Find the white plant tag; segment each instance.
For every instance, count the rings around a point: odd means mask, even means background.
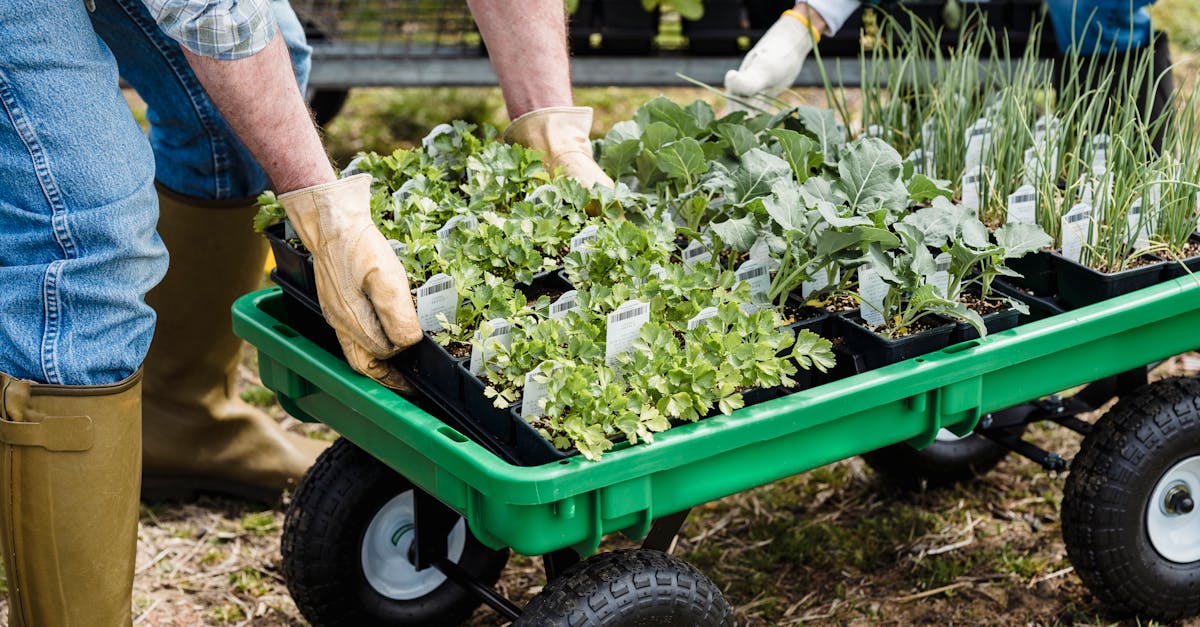
[[[865,130],[866,137],[883,138],[885,135],[885,130],[882,126],[873,124],[867,126]]]
[[[962,191],[962,205],[973,210],[978,214],[982,206],[981,189],[989,177],[986,168],[981,168],[963,176]]]
[[[749,302],[739,303],[739,309],[744,313],[748,315],[760,311],[769,305],[763,304],[765,303]]]
[[[1066,214],[1061,219],[1060,229],[1062,244],[1062,256],[1079,264],[1084,246],[1090,239],[1092,207],[1084,202],[1076,205]]]
[[[966,132],[966,145],[965,166],[968,171],[976,168],[983,163],[984,154],[989,150],[992,142],[993,127],[987,119],[979,118]]]
[[[910,152],[905,158],[905,160],[913,164],[914,170],[917,173],[929,175],[926,169],[926,163],[925,150],[918,148]]]
[[[1024,151],[1024,181],[1026,185],[1036,185],[1043,175],[1042,160],[1036,149],[1031,147]]]
[[[1034,145],[1037,147],[1048,147],[1055,142],[1061,123],[1059,119],[1052,115],[1041,116],[1035,123],[1034,132]]]
[[[1027,184],[1017,189],[1008,199],[1006,222],[1015,223],[1036,224],[1037,191],[1034,186]]]
[[[548,362],[544,362],[526,374],[524,380],[521,411],[522,417],[526,419],[541,416],[542,412],[540,401],[548,395],[548,381],[562,366],[556,363],[543,377],[542,373],[543,367]]]
[[[712,260],[712,253],[699,241],[693,240],[680,254],[685,265],[690,267],[698,263],[706,263]]]
[[[748,260],[740,265],[737,269],[735,275],[737,280],[749,283],[751,294],[765,296],[769,290],[771,284],[770,273],[767,266],[763,262],[755,260]]]
[[[1092,138],[1091,146],[1092,148],[1092,167],[1093,173],[1097,176],[1103,176],[1107,173],[1108,167],[1108,163],[1107,154],[1110,141],[1109,136],[1105,134],[1098,134]]]
[[[487,336],[483,335],[482,330],[476,330],[474,334],[469,370],[471,374],[478,376],[495,355],[497,346],[502,345],[506,347],[511,344],[511,324],[506,320],[498,318],[487,321],[491,331]]]
[[[718,311],[716,307],[711,306],[703,309],[699,312],[687,322],[687,329],[690,330],[697,328],[702,324],[705,324],[707,320],[711,319],[717,316]]]
[[[398,256],[408,253],[408,247],[406,243],[391,239],[387,240],[387,241],[394,254]]]
[[[944,298],[949,298],[949,281],[950,279],[949,270],[951,263],[951,255],[948,253],[941,253],[935,259],[935,272],[928,277],[929,283],[933,285],[935,290]]]
[[[885,304],[885,300],[889,290],[887,283],[873,270],[863,267],[858,270],[860,306],[860,315],[868,326],[875,327],[885,324],[886,319],[883,311]]]
[[[657,264],[652,264],[649,270],[650,274],[656,277],[661,280],[666,278],[668,275],[668,271],[662,265],[655,263]]]
[[[1125,237],[1134,240],[1134,248],[1145,248],[1149,246],[1149,240],[1147,234],[1149,217],[1148,213],[1143,211],[1143,201],[1139,198],[1134,201],[1129,210],[1127,216],[1127,223],[1125,233]]]
[[[287,241],[291,240],[298,239],[298,236],[289,220],[283,220],[284,240]]]
[[[802,298],[807,299],[813,292],[817,292],[826,288],[833,282],[840,282],[840,268],[835,269],[831,280],[828,268],[821,268],[807,281],[802,282],[801,293]]]
[[[442,330],[443,326],[438,319],[438,314],[444,314],[448,322],[452,323],[456,322],[456,312],[458,304],[458,296],[453,278],[446,274],[440,273],[429,278],[417,291],[416,305],[419,325],[423,331],[435,332]]]
[[[435,232],[439,242],[446,240],[454,230],[459,230],[469,231],[477,229],[479,225],[476,216],[464,214],[460,214],[452,217],[440,228]]]
[[[641,328],[649,319],[649,304],[636,300],[631,300],[625,302],[607,317],[605,364],[612,366],[617,356],[629,350],[637,338]]]
[[[564,293],[550,305],[549,312],[549,319],[555,319],[562,318],[572,311],[578,310],[577,296],[578,294],[577,290],[571,290]]]
[[[770,247],[766,237],[759,236],[748,252],[749,259],[766,263],[770,261]]]
[[[570,239],[569,246],[571,252],[579,251],[586,253],[590,247],[585,246],[589,242],[596,239],[598,234],[598,225],[589,225],[580,230],[577,234]]]

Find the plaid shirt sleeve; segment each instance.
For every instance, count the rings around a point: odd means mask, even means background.
[[[158,25],[170,37],[191,52],[201,56],[222,60],[238,59],[255,54],[267,45],[277,30],[269,0],[143,0]]]

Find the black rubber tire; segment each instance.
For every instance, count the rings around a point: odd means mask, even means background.
[[[297,488],[286,516],[282,537],[282,570],[290,593],[303,616],[314,625],[358,627],[381,625],[430,626],[456,625],[466,620],[481,603],[469,592],[449,579],[426,596],[410,600],[396,600],[381,595],[364,577],[360,559],[362,538],[375,513],[393,497],[413,488],[407,480],[347,440],[341,438],[319,457]],[[468,532],[459,565],[489,586],[496,582],[508,559],[508,551],[495,551],[485,547]]]
[[[881,477],[906,489],[941,488],[973,479],[992,470],[1008,455],[1009,450],[981,435],[973,433],[957,441],[935,441],[924,449],[918,450],[904,443],[889,446],[861,455],[862,459]],[[1018,433],[1023,431],[1023,427],[1018,427]]]
[[[1062,528],[1068,556],[1081,580],[1103,604],[1116,613],[1170,621],[1200,613],[1200,561],[1184,564],[1167,561],[1155,550],[1147,535],[1146,516],[1154,488],[1167,470],[1185,458],[1200,455],[1200,382],[1192,378],[1174,378],[1151,383],[1124,397],[1097,422],[1094,430],[1083,440],[1065,485],[1062,507]]]
[[[722,627],[735,625],[732,611],[718,588],[698,570],[686,562],[662,552],[648,549],[634,549],[601,553],[577,564],[552,581],[526,607],[513,627],[623,627]]]

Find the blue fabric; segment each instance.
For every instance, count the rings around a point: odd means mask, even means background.
[[[192,72],[178,44],[159,29],[141,0],[99,0],[92,18],[95,30],[114,52],[122,76],[147,103],[146,117],[150,125],[149,133],[160,183],[181,195],[210,200],[236,200],[255,196],[269,187],[268,179],[246,148],[235,136]],[[274,0],[271,5],[280,32],[288,46],[294,70],[303,93],[309,72],[311,48],[306,45],[301,23],[285,0]]]
[[[1151,39],[1150,15],[1146,8],[1153,0],[1045,0],[1060,48],[1064,54],[1070,51],[1073,42],[1079,54],[1090,55],[1135,49],[1148,45]]]
[[[0,3],[0,135],[0,363],[0,372],[40,382],[70,385],[107,385],[126,378],[142,364],[151,339],[156,316],[143,297],[164,276],[169,258],[154,228],[158,217],[155,176],[180,193],[208,199],[246,198],[264,189],[267,180],[204,95],[174,42],[156,28],[139,0],[99,0],[93,16],[80,0],[24,0]],[[307,53],[298,21],[283,1],[275,4],[280,31],[291,38],[294,63],[302,81],[307,73]],[[149,140],[131,114],[118,85],[118,66],[148,103],[151,129]]]

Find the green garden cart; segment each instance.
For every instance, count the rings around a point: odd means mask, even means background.
[[[577,455],[533,467],[512,464],[467,431],[439,417],[438,407],[407,399],[365,378],[307,336],[278,287],[246,295],[234,305],[234,330],[258,349],[261,379],[288,413],[302,420],[326,424],[343,436],[319,459],[293,497],[283,535],[283,566],[290,590],[305,617],[317,625],[451,625],[464,621],[482,603],[519,625],[730,625],[734,618],[720,592],[701,572],[665,552],[692,507],[856,455],[936,481],[999,450],[1016,452],[1052,470],[1069,470],[1062,506],[1062,529],[1071,562],[1087,587],[1113,611],[1167,619],[1200,613],[1200,432],[1200,380],[1179,377],[1146,384],[1147,365],[1200,346],[1200,281],[1189,275],[1064,313],[1036,309],[1015,328],[683,426],[659,435],[653,444],[619,445],[594,463]],[[548,581],[543,591],[522,609],[493,589],[511,551],[543,558]],[[1048,420],[1084,435],[1080,452],[1071,461],[1022,439],[1024,426]],[[605,536],[616,532],[641,542],[641,548],[595,554]],[[1115,398],[1120,400],[1095,424],[1077,418]],[[1086,385],[1065,399],[1058,392]],[[919,448],[942,453],[921,458]]]

